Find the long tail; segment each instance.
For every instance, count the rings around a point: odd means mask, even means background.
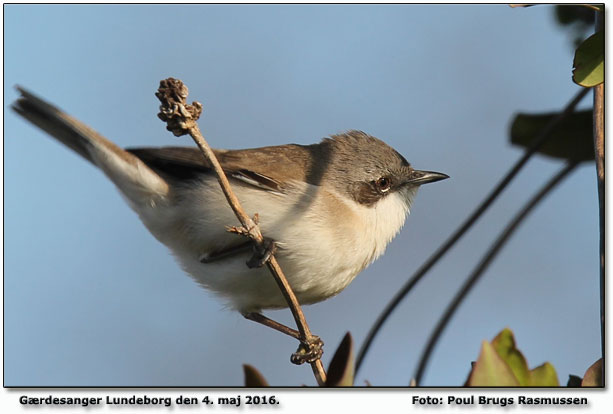
[[[136,156],[122,149],[86,125],[22,88],[16,87],[22,96],[11,106],[17,113],[55,138],[90,162],[99,167],[114,183],[138,211],[140,207],[155,204],[158,200],[167,196],[169,192],[169,185],[165,180],[148,167]]]

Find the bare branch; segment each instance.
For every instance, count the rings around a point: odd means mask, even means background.
[[[430,356],[441,335],[461,303],[476,284],[480,278],[485,272],[491,263],[522,222],[539,202],[547,195],[578,165],[578,161],[570,161],[533,196],[524,206],[520,211],[508,224],[485,254],[477,266],[460,289],[438,322],[428,341],[420,358],[418,368],[414,377],[417,384],[421,384],[422,378]]]
[[[188,134],[192,137],[214,170],[222,190],[230,206],[243,227],[234,231],[250,237],[258,249],[265,250],[264,239],[256,222],[245,213],[233,191],[223,170],[213,151],[202,135],[196,122],[202,111],[202,105],[196,101],[191,105],[186,104],[188,90],[181,80],[169,78],[160,82],[160,87],[156,95],[162,103],[159,116],[167,125],[167,129],[177,136]],[[280,288],[295,319],[302,344],[308,346],[320,342],[319,338],[312,334],[296,297],[273,254],[269,256],[266,264]],[[310,361],[314,374],[319,385],[324,385],[326,380],[326,374],[321,361],[318,357],[315,361]],[[306,353],[309,349],[299,348],[299,352]]]

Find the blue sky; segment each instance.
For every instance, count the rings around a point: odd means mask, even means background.
[[[182,79],[190,88],[190,99],[204,103],[201,129],[214,147],[234,148],[295,143],[308,144],[347,129],[361,129],[391,144],[417,168],[445,172],[451,179],[421,188],[406,226],[384,254],[337,297],[304,309],[312,330],[325,340],[325,366],[345,333],[350,330],[358,347],[380,311],[409,276],[462,221],[522,154],[508,142],[509,123],[515,113],[558,111],[579,89],[571,82],[572,48],[569,36],[554,24],[551,6],[517,9],[496,5],[5,5],[5,105],[17,98],[12,86],[19,84],[44,97],[122,146],[190,145],[190,141],[173,137],[156,117],[158,102],[154,96],[159,80],[171,76]],[[255,365],[273,385],[315,384],[309,368],[292,366],[288,361],[296,342],[243,319],[184,275],[164,246],[151,237],[103,174],[7,110],[5,115],[5,385],[133,385],[242,385],[241,363]],[[564,385],[569,374],[581,375],[600,355],[598,300],[598,231],[595,165],[584,164],[532,213],[461,307],[434,353],[422,385],[462,385],[482,342],[509,326],[531,367],[550,360]],[[562,164],[540,156],[532,161],[479,223],[426,278],[393,315],[375,343],[355,383],[387,386],[408,384],[430,331],[456,290],[511,216]],[[289,310],[270,312],[271,317],[291,324]]]

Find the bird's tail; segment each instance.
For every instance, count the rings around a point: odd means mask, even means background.
[[[169,185],[165,180],[147,166],[136,156],[122,149],[86,125],[36,96],[21,87],[16,87],[22,96],[11,106],[17,113],[55,138],[90,162],[100,168],[115,184],[137,211],[144,206],[154,204],[168,195]]]

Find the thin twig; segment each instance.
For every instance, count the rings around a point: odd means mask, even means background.
[[[605,288],[605,204],[605,185],[604,156],[605,152],[604,147],[604,82],[594,87],[593,120],[593,126],[594,144],[597,175],[599,207],[599,241],[600,253],[599,257],[600,261],[600,312],[601,334],[601,350],[603,358],[605,351],[605,300],[604,296]],[[596,16],[595,32],[602,30],[604,26],[604,17],[600,9]]]
[[[189,129],[189,133],[202,151],[213,166],[219,182],[225,195],[235,214],[244,228],[249,230],[250,236],[254,241],[262,246],[264,240],[257,224],[246,214],[232,190],[225,174],[215,155],[210,147],[203,137],[197,125]],[[304,338],[309,343],[313,337],[298,301],[295,295],[274,255],[271,256],[266,265],[278,284],[283,295],[293,315],[302,338]],[[326,375],[321,360],[318,359],[311,364],[319,386],[325,384]]]
[[[417,384],[421,384],[422,377],[432,352],[440,336],[455,312],[463,300],[475,285],[496,256],[522,222],[538,203],[548,194],[579,164],[575,161],[569,162],[527,202],[517,215],[511,220],[487,252],[456,295],[435,327],[420,358],[418,369],[413,377]]]
[[[200,104],[196,102],[191,105],[186,105],[187,87],[179,80],[171,78],[161,82],[157,98],[171,99],[166,111],[163,107],[160,117],[169,124],[167,128],[177,135],[181,135],[187,132],[194,140],[214,170],[222,190],[228,202],[246,233],[258,247],[263,248],[264,239],[256,222],[246,214],[232,190],[229,182],[213,151],[202,135],[196,122],[201,112],[202,108]],[[302,339],[308,343],[313,342],[316,337],[312,334],[296,297],[275,257],[272,254],[266,264],[276,281],[293,315]],[[318,359],[310,363],[319,386],[324,386],[326,379],[326,374],[321,360]],[[173,118],[180,113],[180,119]]]
[[[524,165],[549,138],[554,127],[561,121],[573,112],[576,106],[587,93],[586,89],[582,88],[559,115],[553,119],[549,123],[533,141],[531,147],[527,149],[521,159],[517,161],[505,176],[486,198],[463,223],[426,261],[412,276],[386,306],[373,325],[360,349],[356,362],[356,375],[361,367],[362,363],[376,336],[390,315],[414,287],[425,275],[473,225],[489,207],[512,180]]]

